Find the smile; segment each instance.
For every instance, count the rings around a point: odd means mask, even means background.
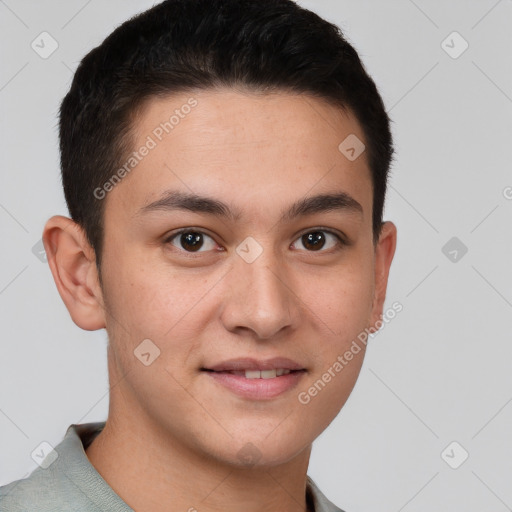
[[[307,373],[306,370],[274,369],[268,370],[240,370],[220,371],[204,370],[201,372],[209,378],[216,385],[221,386],[221,389],[226,389],[237,396],[252,400],[267,400],[275,398],[296,387],[299,381]]]

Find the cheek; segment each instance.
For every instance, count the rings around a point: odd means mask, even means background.
[[[300,390],[299,403],[309,413],[305,416],[317,418],[309,424],[311,429],[316,429],[318,436],[336,416],[347,400],[355,385],[362,366],[366,347],[366,340],[361,338],[370,322],[372,298],[372,280],[357,278],[354,274],[352,279],[347,278],[335,284],[330,284],[317,307],[321,321],[327,328],[320,326],[323,336],[315,341],[314,348],[318,363],[311,377]]]
[[[313,432],[315,437],[321,434],[335,418],[345,404],[355,385],[360,372],[364,356],[365,348],[364,344],[360,344],[354,348],[350,341],[343,340],[332,344],[329,351],[323,355],[323,363],[311,376],[297,392],[297,414],[303,429]]]
[[[322,280],[318,280],[314,302],[314,309],[330,328],[330,330],[343,338],[349,334],[354,335],[359,330],[363,330],[368,324],[371,316],[374,288],[372,259],[367,258],[354,258],[353,262],[330,271]]]
[[[177,355],[196,341],[205,322],[211,320],[211,302],[216,284],[219,280],[219,276],[213,275],[204,276],[187,272],[178,272],[150,262],[144,262],[135,258],[119,258],[105,280],[105,302],[110,319],[106,330],[114,336],[123,340],[123,352],[128,344],[134,348],[145,339],[150,339],[162,349],[172,346]]]
[[[315,371],[304,392],[302,403],[323,420],[321,428],[325,428],[330,421],[336,416],[350,394],[357,380],[363,361],[366,348],[366,340],[361,337],[370,323],[373,298],[372,259],[368,258],[355,258],[351,264],[339,269],[335,277],[325,281],[322,286],[323,292],[318,294],[315,310],[320,321],[314,330],[321,329],[322,338],[315,343],[315,349],[320,364],[315,367]]]

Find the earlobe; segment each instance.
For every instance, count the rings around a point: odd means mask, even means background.
[[[97,330],[105,327],[105,317],[102,293],[98,278],[94,251],[88,241],[82,228],[69,218],[62,216],[55,216],[47,221],[43,233],[43,241],[49,265],[59,293],[69,312],[75,324],[86,330]]]
[[[395,253],[397,238],[397,230],[395,225],[391,222],[384,222],[381,231],[375,252],[375,284],[371,323],[372,327],[380,319],[382,314],[386,293],[390,268]]]

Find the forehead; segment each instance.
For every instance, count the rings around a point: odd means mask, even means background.
[[[281,92],[269,94],[244,93],[228,89],[219,89],[176,94],[165,98],[150,98],[133,123],[134,142],[133,149],[139,156],[136,164],[111,194],[109,201],[122,194],[124,206],[132,209],[159,198],[167,190],[174,189],[217,197],[239,197],[244,202],[257,202],[262,206],[270,206],[269,196],[281,199],[291,195],[295,198],[307,195],[309,191],[316,193],[332,192],[333,188],[347,192],[363,203],[371,201],[371,180],[365,152],[352,161],[340,150],[340,146],[347,138],[356,137],[362,144],[364,140],[362,128],[352,113],[310,96]]]

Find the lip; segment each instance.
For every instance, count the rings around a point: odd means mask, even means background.
[[[214,365],[201,368],[203,370],[211,370],[215,372],[228,371],[255,370],[287,369],[290,370],[306,370],[303,366],[296,362],[288,358],[282,357],[277,357],[264,360],[259,360],[252,358],[241,358],[228,360]]]
[[[306,370],[297,370],[287,374],[272,378],[266,379],[261,378],[249,379],[243,376],[227,373],[203,370],[202,373],[239,396],[253,400],[268,400],[276,397],[296,387],[300,379],[306,374]]]
[[[252,400],[268,400],[276,397],[296,387],[299,381],[308,371],[296,361],[283,357],[276,357],[271,359],[261,360],[250,358],[240,358],[228,360],[211,366],[201,368],[203,374],[237,395]],[[281,369],[290,370],[290,373],[267,379],[259,378],[249,379],[244,376],[221,372],[249,370],[272,370]]]

